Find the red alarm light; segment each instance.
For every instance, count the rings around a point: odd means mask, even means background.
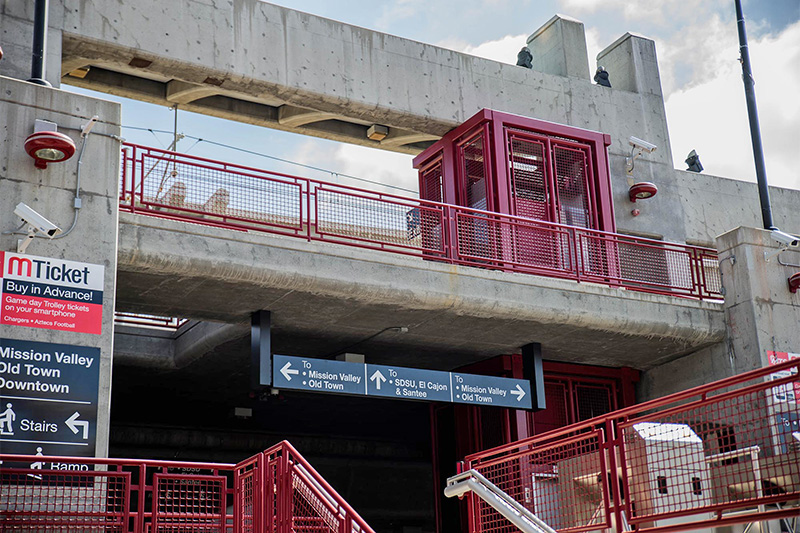
[[[66,160],[73,156],[76,150],[76,145],[69,136],[55,131],[41,131],[32,134],[25,140],[24,147],[26,151],[35,161],[36,168],[45,169],[48,163],[58,162]]]

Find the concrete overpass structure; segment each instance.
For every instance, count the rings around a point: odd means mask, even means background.
[[[5,325],[1,337],[100,347],[102,353],[97,454],[202,457],[234,461],[286,435],[303,445],[322,470],[351,488],[343,491],[377,526],[433,528],[431,464],[456,457],[437,456],[433,442],[444,434],[468,431],[427,404],[342,398],[293,393],[260,396],[249,389],[249,315],[262,308],[273,312],[273,351],[325,358],[346,350],[365,354],[370,362],[446,370],[485,363],[493,356],[513,353],[529,341],[542,343],[544,358],[555,364],[579,363],[570,379],[626,366],[642,372],[637,398],[645,399],[765,364],[765,350],[799,351],[793,333],[800,318],[798,299],[785,286],[793,267],[765,261],[762,251],[775,249],[767,232],[739,227],[759,225],[756,185],[674,169],[653,41],[627,33],[599,54],[615,82],[613,90],[592,84],[581,22],[557,16],[528,38],[535,59],[532,70],[490,61],[252,0],[155,2],[149,1],[62,0],[51,3],[48,77],[55,86],[64,83],[225,118],[414,155],[483,107],[609,133],[611,183],[618,232],[718,248],[726,300],[706,301],[409,258],[383,252],[118,212],[120,109],[107,102],[28,84],[33,6],[0,0],[0,24],[6,56],[1,63],[0,123],[5,127],[0,174],[0,222],[5,232],[18,226],[12,207],[21,200],[58,221],[72,220],[75,161],[36,171],[21,147],[37,117],[57,121],[61,130],[80,142],[80,127],[96,113],[101,122],[87,140],[79,224],[68,238],[32,244],[31,254],[106,264],[103,334],[98,337]],[[657,144],[659,150],[636,162],[636,178],[657,183],[660,193],[632,217],[624,164],[631,134]],[[167,333],[113,325],[112,310],[190,318],[184,329]],[[800,231],[799,191],[772,189],[776,223],[785,231]],[[508,431],[534,431],[522,412],[504,418]],[[382,503],[374,495],[401,491],[414,501]],[[389,135],[379,142],[366,137],[370,125],[387,126]],[[490,444],[491,411],[472,432],[485,432],[483,446]],[[371,476],[378,467],[395,483],[380,487]],[[3,234],[0,241],[3,251],[13,251],[17,236]],[[252,407],[248,420],[232,418],[233,407]],[[395,325],[409,328],[405,334],[389,331],[369,337]],[[797,253],[786,252],[783,263],[798,264]],[[440,434],[429,429],[435,419],[441,424]]]

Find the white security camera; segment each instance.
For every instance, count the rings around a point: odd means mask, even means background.
[[[795,248],[800,246],[800,238],[794,236],[776,229],[771,231],[771,235],[772,239],[784,246],[789,247]]]
[[[14,213],[31,226],[35,230],[45,235],[51,239],[62,232],[61,228],[48,220],[29,206],[21,202],[15,208]]]
[[[651,153],[657,149],[657,146],[653,144],[638,138],[631,136],[629,139],[629,144],[635,148],[648,153]]]

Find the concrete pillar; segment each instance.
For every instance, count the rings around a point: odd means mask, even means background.
[[[118,195],[120,144],[109,135],[120,135],[120,106],[116,103],[70,93],[0,76],[0,129],[3,133],[0,140],[0,251],[15,253],[19,235],[8,234],[20,227],[20,220],[14,213],[15,206],[22,201],[66,232],[73,224],[78,155],[60,163],[49,163],[46,169],[38,170],[24,148],[25,139],[33,133],[35,120],[41,119],[56,123],[59,132],[68,136],[81,148],[81,128],[96,114],[100,120],[87,138],[81,165],[81,208],[73,230],[62,238],[55,239],[37,238],[29,245],[24,258],[37,257],[103,266],[102,299],[101,328],[99,333],[74,330],[60,330],[49,325],[36,327],[9,323],[0,325],[0,338],[23,343],[35,342],[66,345],[99,353],[99,361],[94,360],[86,369],[91,368],[92,380],[98,373],[97,424],[91,421],[89,433],[96,436],[95,456],[106,456],[108,451],[111,387],[111,373],[114,329],[113,318],[115,295],[118,231]],[[78,403],[49,403],[36,408],[48,422],[56,424],[60,435],[82,441],[80,431],[74,434],[64,430],[66,417],[84,407]],[[19,431],[19,439],[38,439],[56,443],[50,435]],[[76,371],[62,363],[56,380],[70,381],[66,374],[83,370],[74,362]],[[44,444],[43,454],[66,455],[53,450]],[[15,450],[14,453],[35,453],[36,443],[27,450]],[[4,389],[2,395],[12,395],[17,392]],[[81,382],[80,386],[93,387],[94,383]],[[58,405],[67,405],[70,412],[63,411]],[[17,420],[26,417],[21,408]]]
[[[800,293],[792,294],[789,290],[787,278],[800,268],[781,265],[776,256],[766,261],[764,252],[770,253],[778,250],[778,243],[771,239],[769,231],[753,228],[739,227],[718,237],[717,242],[725,292],[725,304],[729,341],[734,372],[739,373],[767,365],[766,351],[800,352],[800,337],[796,331],[800,322]],[[780,255],[781,262],[800,265],[800,251],[787,251]]]
[[[578,78],[589,80],[588,59],[584,27],[583,22],[561,15],[556,15],[527,38],[527,44],[533,56],[532,64],[534,70],[559,76]]]
[[[25,80],[31,77],[32,44],[33,38],[34,1],[0,0],[0,45],[3,50],[4,56],[0,63],[0,75]],[[49,6],[49,23],[46,53],[46,79],[55,87],[59,87],[61,75],[61,50],[64,7],[61,1],[50,1]]]
[[[599,53],[597,57],[597,65],[602,66],[608,71],[611,84],[613,89],[662,96],[662,92],[655,47],[655,42],[647,38],[630,33],[626,33]]]

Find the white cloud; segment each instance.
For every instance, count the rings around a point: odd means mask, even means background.
[[[508,64],[515,64],[517,55],[521,48],[526,45],[528,35],[523,34],[519,35],[508,35],[500,39],[485,42],[475,46],[467,44],[453,42],[451,49],[463,52],[472,55]],[[439,46],[448,46],[446,43]]]
[[[711,27],[703,53],[696,56],[703,58],[703,63],[689,82],[669,95],[666,104],[675,163],[678,168],[684,168],[683,159],[692,148],[697,150],[707,173],[752,181],[756,179],[740,65],[738,61],[738,42],[730,43],[730,34],[725,38]],[[749,44],[756,85],[756,93],[768,179],[771,185],[800,189],[800,174],[796,161],[800,148],[800,103],[797,97],[797,88],[800,84],[800,23],[795,23],[776,36],[767,36],[759,40],[750,40]],[[668,51],[667,55],[678,56],[677,52]],[[683,46],[688,54],[692,47]]]
[[[565,12],[578,15],[583,14],[590,14],[602,11],[621,13],[625,20],[645,20],[650,23],[665,26],[674,26],[676,21],[680,22],[687,19],[702,20],[715,8],[722,3],[722,0],[660,0],[646,3],[627,0],[560,0],[559,3]]]

